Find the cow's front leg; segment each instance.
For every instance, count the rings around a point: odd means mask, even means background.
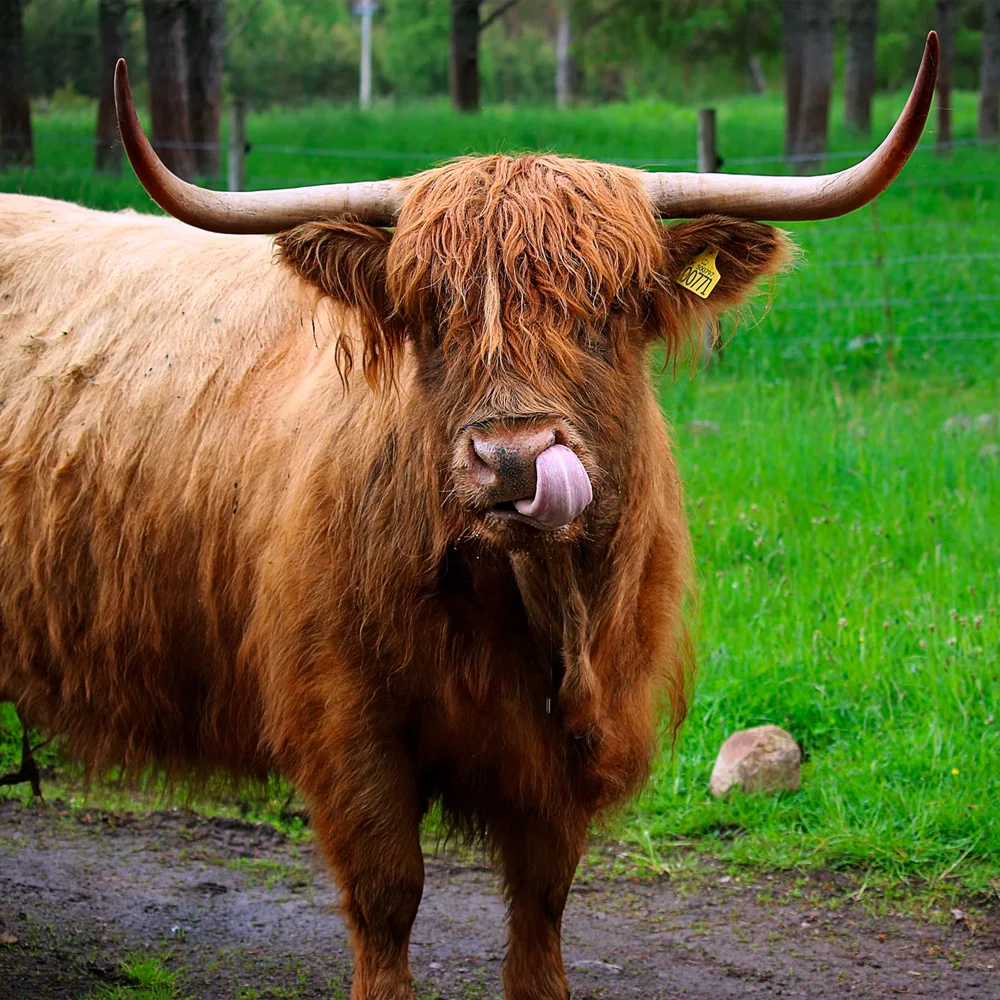
[[[573,818],[567,825],[555,824],[540,817],[514,814],[501,831],[493,831],[503,868],[508,906],[508,945],[503,970],[505,1000],[568,1000],[569,988],[561,955],[561,925],[563,912],[573,877],[580,858],[587,824],[584,817]]]
[[[412,1000],[414,994],[408,960],[409,935],[422,894],[424,871],[418,831],[422,812],[414,765],[402,745],[392,740],[358,739],[344,743],[342,735],[328,742],[311,775],[301,774],[300,782],[309,803],[311,820],[321,846],[336,873],[342,891],[342,906],[351,930],[355,958],[351,1000]]]

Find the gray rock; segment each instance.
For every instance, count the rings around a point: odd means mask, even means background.
[[[1000,428],[1000,413],[994,413],[988,412],[982,414],[977,417],[974,423],[975,430],[981,433],[996,433]]]
[[[982,446],[979,451],[980,458],[984,461],[996,461],[1000,460],[1000,444],[990,442]]]
[[[797,791],[800,787],[800,772],[801,752],[796,742],[789,733],[775,725],[764,725],[734,733],[723,743],[714,766],[710,782],[710,792],[719,799],[736,786],[745,792],[790,790]]]
[[[612,974],[620,974],[624,969],[618,965],[599,960],[580,960],[572,963],[571,968],[575,970],[588,970],[604,972]]]

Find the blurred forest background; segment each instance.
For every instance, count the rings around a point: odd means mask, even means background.
[[[170,165],[182,175],[217,173],[219,124],[226,98],[240,96],[254,106],[357,101],[362,61],[371,66],[363,100],[398,103],[449,98],[457,110],[474,111],[482,104],[591,104],[649,98],[681,102],[784,90],[786,101],[786,156],[824,151],[831,93],[843,86],[845,123],[862,133],[869,131],[871,98],[876,89],[897,89],[909,84],[923,45],[923,26],[933,23],[943,38],[941,105],[952,89],[980,90],[979,133],[984,139],[996,136],[1000,81],[1000,0],[669,0],[383,0],[379,3],[344,0],[5,0],[0,7],[0,122],[7,165],[32,164],[29,99],[41,111],[99,97],[97,135],[110,145],[116,137],[111,82],[115,59],[126,55],[137,99],[151,107],[154,136]],[[119,168],[118,151],[96,149],[97,168]],[[362,23],[368,20],[371,57],[363,60]],[[938,141],[950,139],[949,122],[940,120]]]
[[[481,21],[494,17],[481,33],[479,71],[484,102],[552,103],[555,99],[560,18],[569,11],[573,95],[590,103],[655,96],[683,102],[742,93],[762,86],[781,87],[783,3],[771,0],[577,0],[571,5],[542,0],[512,2],[472,3]],[[30,91],[32,98],[64,99],[73,94],[99,97],[101,79],[99,9],[121,9],[124,20],[124,51],[138,81],[146,77],[146,26],[150,13],[161,16],[157,8],[222,10],[226,87],[262,104],[356,99],[361,45],[353,0],[84,0],[21,0]],[[373,91],[397,102],[449,94],[449,42],[454,0],[383,0],[375,16],[373,35]],[[893,90],[909,85],[923,45],[923,35],[913,26],[934,23],[935,0],[884,0],[878,7],[876,86]],[[955,1],[955,86],[978,90],[985,6],[983,0]],[[843,0],[831,5],[838,35],[846,35],[848,16],[858,4]],[[827,6],[795,0],[794,7]]]

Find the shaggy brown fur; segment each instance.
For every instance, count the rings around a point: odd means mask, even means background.
[[[631,171],[544,155],[464,160],[414,177],[395,235],[351,223],[310,223],[269,239],[207,235],[167,219],[99,213],[42,199],[0,195],[0,696],[14,701],[28,724],[54,732],[92,768],[213,769],[259,777],[278,769],[304,790],[318,839],[338,877],[355,944],[354,998],[412,998],[406,952],[424,877],[417,829],[432,800],[486,839],[501,865],[510,904],[510,939],[503,975],[508,1000],[568,997],[558,941],[562,909],[590,821],[644,779],[653,749],[661,691],[671,699],[674,726],[683,718],[690,653],[681,614],[691,564],[682,493],[647,370],[647,347],[658,340],[672,353],[699,316],[737,303],[755,280],[780,268],[788,257],[784,235],[766,226],[715,217],[662,228]],[[585,464],[595,500],[573,524],[552,534],[490,516],[464,465],[469,427],[552,426]],[[682,266],[705,246],[719,247],[720,285],[706,303],[675,283]]]

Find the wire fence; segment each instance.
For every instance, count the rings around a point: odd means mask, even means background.
[[[484,151],[471,149],[444,151],[406,150],[360,147],[322,147],[260,143],[254,142],[251,147],[254,152],[295,157],[399,161],[404,160],[424,160],[430,163],[443,162],[468,153]],[[781,154],[744,157],[725,157],[723,166],[784,165],[790,166],[862,159],[872,152],[871,148],[829,151],[822,154]],[[667,167],[685,170],[696,169],[698,160],[694,157],[662,157],[658,153],[647,156],[626,158],[602,157],[603,161],[623,166],[644,167]],[[918,146],[913,155],[947,152],[951,150],[984,147],[998,148],[998,141],[970,137],[932,144],[926,143]],[[154,144],[158,148],[203,151],[228,152],[228,145],[218,143],[157,139]],[[42,136],[33,137],[34,144],[62,144],[93,147],[97,140],[83,136]],[[20,139],[4,134],[3,140]],[[121,146],[120,141],[108,145]]]
[[[926,255],[893,256],[881,258],[845,259],[839,259],[813,258],[813,262],[819,264],[826,268],[863,268],[875,265],[882,266],[892,264],[917,264],[1000,259],[1000,252],[972,252],[970,253]]]
[[[844,298],[788,303],[782,306],[783,311],[810,310],[834,310],[842,312],[854,309],[870,309],[874,308],[919,306],[924,309],[950,308],[954,305],[958,304],[1000,301],[1000,294],[987,294],[967,296],[941,295],[878,299],[848,299]]]
[[[856,279],[830,279],[828,289],[797,288],[790,293],[781,292],[769,308],[773,344],[826,345],[861,347],[871,344],[1000,342],[995,303],[1000,302],[1000,269],[993,262],[1000,261],[1000,220],[990,207],[998,201],[993,194],[987,199],[956,195],[955,204],[969,211],[968,217],[899,222],[881,226],[876,201],[863,224],[830,222],[796,224],[795,238],[808,247],[814,238],[819,245],[845,235],[852,243],[850,255],[804,254],[804,274],[872,272],[865,294],[844,294],[844,287],[856,284]],[[324,147],[255,143],[249,147],[251,165],[259,153],[303,160],[321,158],[434,164],[462,154],[442,151]],[[891,190],[978,188],[1000,182],[1000,172],[964,173],[899,178]],[[811,312],[850,318],[851,332],[832,331],[821,334],[789,335],[783,331]],[[696,159],[652,157],[608,159],[620,165],[689,170],[696,166]],[[727,158],[725,168],[761,165],[797,165],[817,157],[775,155]],[[295,174],[265,175],[250,171],[253,188],[316,184],[316,177]],[[25,176],[81,178],[99,176],[83,167],[45,165],[20,171]],[[998,145],[965,137],[945,144],[919,146],[915,155],[934,153]],[[94,147],[94,139],[76,135],[60,137],[36,136],[38,146]],[[871,152],[866,148],[824,153],[823,162],[857,161]],[[228,147],[220,144],[159,142],[160,146],[219,151],[225,164]],[[965,292],[954,290],[954,270],[959,268],[968,286]],[[897,252],[916,242],[920,253]],[[917,284],[925,294],[901,294]],[[221,187],[225,181],[209,178],[205,183]]]
[[[899,179],[894,182],[894,187],[898,188],[987,183],[994,183],[1000,180],[1000,174],[989,173],[935,178],[911,179]],[[86,176],[105,177],[110,176],[85,168],[71,168],[42,166],[22,167],[11,165],[7,168],[10,173],[45,174],[52,176]],[[297,175],[261,175],[254,173],[253,178],[254,184],[269,185],[314,184],[318,181],[315,176]],[[887,232],[892,228],[901,229],[912,229],[933,227],[933,223],[926,224],[908,224],[903,226],[885,227]],[[201,178],[200,182],[213,187],[213,178]],[[849,231],[848,227],[836,227],[839,232]],[[856,227],[855,231],[863,231],[868,227]],[[214,187],[221,186],[216,179]],[[365,159],[365,155],[359,155],[358,159]]]

